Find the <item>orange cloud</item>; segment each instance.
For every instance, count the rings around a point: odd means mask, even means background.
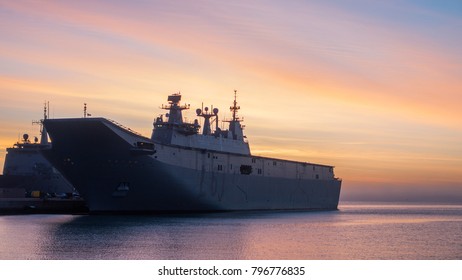
[[[218,107],[223,116],[227,116],[233,89],[238,89],[238,100],[242,107],[239,115],[245,117],[246,131],[255,154],[337,165],[336,173],[346,180],[373,183],[400,182],[417,185],[423,182],[461,183],[458,171],[462,169],[460,142],[462,138],[461,116],[462,91],[460,51],[443,42],[439,43],[425,32],[415,33],[414,27],[388,21],[333,5],[303,3],[260,5],[256,3],[238,3],[217,4],[203,1],[155,4],[144,2],[133,5],[75,1],[29,2],[7,1],[0,6],[5,15],[0,21],[9,28],[1,28],[0,63],[1,121],[5,134],[39,116],[43,100],[51,100],[56,117],[81,116],[83,102],[87,102],[92,114],[110,117],[146,135],[150,134],[152,118],[163,111],[157,107],[166,101],[166,95],[178,91],[183,92],[185,102],[200,108],[201,102]],[[10,146],[11,138],[1,138],[0,145]],[[447,22],[460,23],[460,19],[450,17]],[[193,111],[185,114],[190,120],[195,118]]]

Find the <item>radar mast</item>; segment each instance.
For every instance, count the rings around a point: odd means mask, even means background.
[[[49,109],[49,102],[44,102],[44,118],[38,121],[32,121],[32,124],[39,124],[40,126],[41,139],[40,144],[48,144],[48,137],[46,129],[44,125],[43,124],[44,120],[48,119],[50,110]]]
[[[183,124],[182,110],[189,109],[191,105],[180,105],[181,96],[181,92],[179,92],[168,96],[168,100],[169,104],[165,106],[163,104],[161,108],[161,109],[168,110],[169,110],[168,116],[167,114],[168,119],[168,123],[173,124]]]
[[[244,140],[243,127],[240,122],[241,122],[240,118],[237,115],[237,113],[240,108],[241,107],[237,105],[237,90],[234,90],[234,97],[233,106],[230,107],[230,111],[232,112],[233,117],[231,121],[227,121],[229,122],[229,130],[232,134],[232,138],[235,140]]]
[[[240,108],[240,106],[237,106],[237,90],[234,90],[234,100],[233,105],[230,109],[233,115],[233,121],[239,121],[239,118],[237,116],[237,112]]]
[[[218,124],[218,115],[219,109],[217,108],[213,108],[213,106],[211,106],[211,112],[209,112],[209,108],[207,107],[200,109],[198,108],[196,111],[197,116],[205,118],[204,119],[203,131],[202,135],[208,135],[212,134],[210,119],[211,117],[215,117],[215,124],[216,122],[215,132],[219,131]]]

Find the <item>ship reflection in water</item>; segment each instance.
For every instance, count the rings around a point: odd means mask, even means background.
[[[319,212],[233,212],[202,214],[147,216],[90,216],[44,215],[0,216],[0,259],[462,259],[460,233],[462,223],[462,206],[432,205],[342,205],[339,211]]]

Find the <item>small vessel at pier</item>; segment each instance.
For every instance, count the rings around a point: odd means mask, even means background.
[[[3,174],[0,178],[0,188],[21,189],[28,193],[36,191],[37,192],[53,194],[60,193],[68,193],[72,194],[74,190],[73,186],[63,177],[40,152],[51,147],[51,143],[49,143],[46,129],[43,125],[43,121],[49,118],[48,112],[50,112],[46,103],[44,109],[44,116],[42,120],[32,122],[35,124],[39,124],[41,128],[40,130],[41,136],[39,141],[38,136],[31,140],[29,134],[25,133],[20,141],[17,141],[13,146],[6,149],[6,155],[4,165]]]

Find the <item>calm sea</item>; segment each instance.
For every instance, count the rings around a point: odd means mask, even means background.
[[[343,260],[360,259],[462,259],[462,206],[456,205],[350,204],[344,203],[339,206],[339,211],[319,212],[243,212],[177,215],[137,216],[24,215],[0,216],[0,259],[146,259],[150,260],[163,259],[299,259],[315,260],[336,259]]]

